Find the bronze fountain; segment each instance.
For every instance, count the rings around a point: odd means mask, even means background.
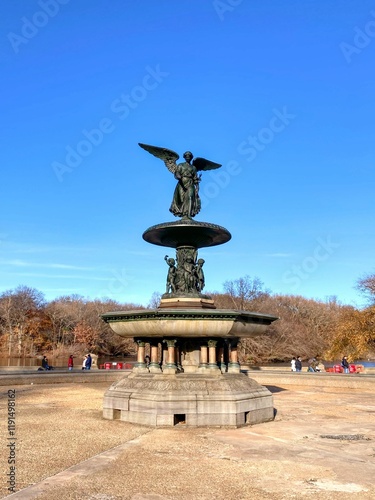
[[[133,338],[137,344],[137,361],[132,372],[111,386],[104,395],[103,416],[108,419],[118,418],[124,421],[151,426],[171,426],[183,423],[189,426],[230,426],[235,427],[272,420],[274,415],[272,394],[241,371],[237,353],[238,342],[243,338],[261,335],[277,317],[261,313],[226,309],[217,309],[212,298],[203,292],[205,285],[204,260],[198,257],[198,249],[224,244],[232,238],[228,230],[216,224],[195,221],[194,217],[200,212],[201,204],[199,194],[200,172],[221,167],[221,165],[200,157],[194,158],[190,150],[183,154],[184,162],[178,164],[179,155],[168,149],[139,143],[140,147],[162,160],[177,182],[169,211],[179,220],[150,226],[143,234],[143,239],[151,244],[175,249],[175,257],[165,255],[164,260],[168,267],[165,292],[162,296],[158,307],[154,309],[109,312],[101,316],[117,334]],[[149,361],[145,359],[146,347],[150,353]]]

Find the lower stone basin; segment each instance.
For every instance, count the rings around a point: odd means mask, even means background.
[[[278,318],[271,315],[246,311],[211,309],[207,310],[197,309],[162,309],[135,310],[110,312],[102,315],[102,319],[109,324],[114,332],[124,337],[162,337],[217,338],[244,338],[262,334],[269,325]]]

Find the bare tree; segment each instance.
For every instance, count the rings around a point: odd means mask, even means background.
[[[156,309],[159,306],[161,298],[161,294],[158,292],[154,292],[152,295],[148,305],[148,308]]]
[[[4,291],[0,296],[0,326],[2,334],[8,337],[8,355],[15,353],[19,355],[23,354],[23,343],[30,317],[37,311],[42,309],[45,303],[44,296],[41,291],[25,286],[20,286],[13,290]]]
[[[235,280],[225,281],[223,285],[225,295],[226,294],[232,299],[233,305],[236,309],[244,310],[249,302],[271,294],[268,290],[263,290],[264,283],[257,277],[251,278],[250,276],[246,275]]]
[[[370,303],[375,303],[375,274],[366,274],[357,281],[356,288],[357,289],[368,299]]]
[[[331,300],[324,302],[293,295],[272,295],[268,292],[263,290],[263,284],[258,280],[254,283],[246,277],[242,279],[225,283],[225,294],[211,293],[217,308],[234,308],[276,315],[279,319],[271,324],[265,333],[256,337],[242,340],[239,347],[239,356],[243,362],[267,362],[288,360],[298,355],[305,359],[315,356],[321,356],[327,349],[343,309],[337,301]]]

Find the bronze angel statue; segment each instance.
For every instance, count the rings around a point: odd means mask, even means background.
[[[193,155],[189,150],[183,154],[184,162],[177,164],[177,160],[179,159],[179,155],[173,151],[165,148],[139,143],[139,146],[158,158],[163,160],[168,169],[174,176],[178,182],[175,189],[171,205],[169,210],[177,217],[187,218],[190,219],[199,213],[201,206],[201,201],[199,195],[199,183],[201,179],[201,174],[197,175],[199,171],[215,169],[222,165],[199,157],[193,159]]]

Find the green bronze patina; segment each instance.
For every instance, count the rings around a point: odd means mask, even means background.
[[[177,296],[211,298],[201,294],[205,284],[205,279],[203,269],[204,259],[198,259],[198,249],[222,244],[228,242],[231,238],[229,231],[221,226],[205,222],[199,222],[192,219],[201,210],[201,201],[199,195],[199,184],[202,178],[197,172],[220,168],[220,164],[199,157],[194,159],[190,150],[184,153],[185,162],[177,164],[180,155],[169,149],[139,143],[140,147],[162,160],[168,169],[174,176],[177,181],[170,209],[173,214],[181,219],[174,222],[168,222],[152,226],[143,233],[143,239],[148,242],[157,245],[176,249],[176,258],[166,255],[165,260],[169,268],[166,283],[166,293],[162,296],[173,298]]]
[[[158,158],[162,160],[168,169],[174,176],[177,182],[170,208],[170,212],[177,217],[187,218],[190,219],[199,213],[201,208],[201,201],[199,195],[199,184],[201,180],[201,175],[197,175],[199,171],[211,170],[221,167],[220,164],[201,158],[195,158],[193,161],[193,155],[189,150],[183,154],[184,162],[177,164],[179,156],[176,152],[165,148],[139,143],[139,146]]]
[[[168,222],[152,226],[143,233],[143,239],[148,242],[157,245],[166,247],[177,248],[183,246],[192,246],[197,249],[200,248],[209,247],[223,244],[227,242],[231,239],[231,235],[227,229],[218,225],[205,222],[200,222],[188,219],[172,222]]]

